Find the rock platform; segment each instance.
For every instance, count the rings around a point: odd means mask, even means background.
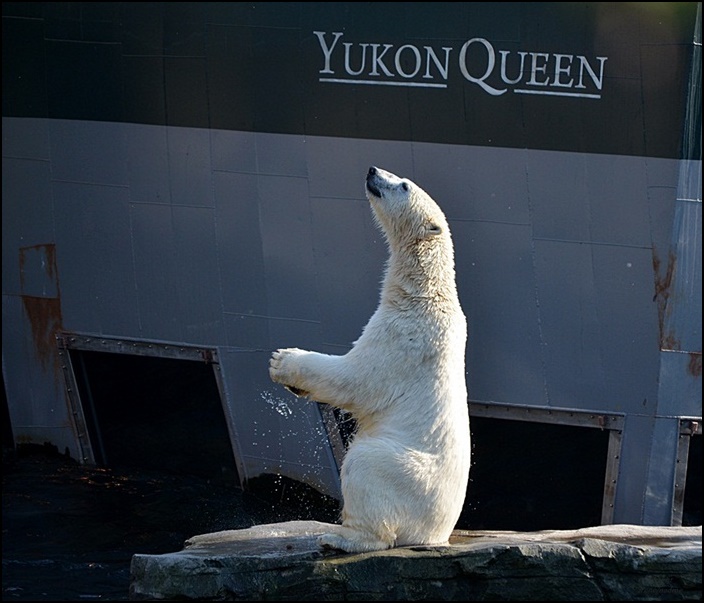
[[[386,601],[397,600],[588,601],[657,601],[702,600],[702,527],[657,527],[626,525],[597,526],[583,529],[530,532],[492,531],[455,531],[448,545],[401,547],[385,551],[357,554],[320,550],[315,538],[327,530],[328,524],[312,521],[294,521],[201,535],[187,540],[182,551],[158,555],[135,554],[131,563],[130,600],[284,600]]]

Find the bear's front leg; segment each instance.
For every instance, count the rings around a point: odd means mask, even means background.
[[[277,349],[271,356],[269,369],[270,377],[273,381],[281,384],[287,389],[297,396],[309,397],[310,392],[297,384],[302,380],[298,376],[300,372],[297,359],[307,353],[297,348]]]
[[[336,405],[340,395],[340,390],[343,386],[339,379],[344,363],[343,356],[332,356],[315,352],[302,350],[297,348],[277,349],[270,358],[269,372],[272,380],[283,385],[297,396],[304,396],[317,401]]]

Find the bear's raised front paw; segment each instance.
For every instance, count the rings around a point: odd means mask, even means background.
[[[278,349],[272,355],[269,365],[269,370],[270,378],[275,382],[280,383],[296,396],[306,396],[308,392],[294,384],[296,380],[296,371],[295,366],[296,358],[304,353],[302,350],[295,348],[288,348],[286,349]]]
[[[300,354],[300,350],[293,348],[279,349],[275,350],[270,358],[269,367],[270,376],[273,381],[287,385],[292,382],[295,372],[293,366],[296,356]]]

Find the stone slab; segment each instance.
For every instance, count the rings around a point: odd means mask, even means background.
[[[329,529],[329,524],[312,521],[293,521],[200,535],[187,540],[182,551],[158,555],[134,554],[131,566],[130,598],[134,600],[185,599],[214,600],[476,600],[651,601],[702,600],[702,527],[660,527],[625,525],[600,526],[581,529],[532,532],[488,531],[455,531],[448,545],[400,547],[386,551],[356,554],[321,550],[315,538]]]

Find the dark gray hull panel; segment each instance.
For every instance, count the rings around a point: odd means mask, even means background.
[[[134,29],[142,16],[135,4],[103,3],[112,16],[84,22],[109,24],[83,46],[77,35],[49,35],[63,21],[40,3],[4,3],[4,43],[15,59],[3,72],[3,373],[15,442],[51,443],[90,463],[92,443],[81,433],[80,404],[68,392],[61,338],[79,336],[114,347],[125,339],[216,354],[224,409],[242,482],[264,473],[281,473],[339,497],[338,466],[341,454],[325,409],[296,398],[268,380],[268,357],[274,348],[293,346],[344,354],[376,307],[386,251],[364,196],[364,175],[372,164],[415,180],[435,198],[448,216],[455,244],[459,293],[468,320],[467,377],[472,412],[547,422],[581,423],[611,430],[603,522],[675,524],[682,493],[682,439],[701,432],[701,98],[692,100],[698,53],[691,45],[695,6],[672,18],[668,32],[622,23],[641,49],[637,62],[626,43],[596,35],[605,3],[584,5],[590,27],[577,17],[553,14],[563,3],[538,4],[535,10],[567,28],[559,38],[542,38],[539,14],[492,20],[497,3],[440,3],[443,11],[461,11],[427,38],[420,29],[386,31],[353,3],[337,3],[337,14],[324,3],[285,3],[287,15],[252,16],[240,5],[197,3],[159,6],[160,48],[143,47],[158,31]],[[511,89],[495,71],[480,84],[468,51],[490,47],[536,62],[541,41],[554,78],[539,78],[542,62]],[[380,73],[376,83],[321,81],[360,77],[342,52],[381,52],[388,37],[389,58],[366,64]],[[181,47],[166,32],[180,10],[200,15]],[[413,3],[414,20],[438,4]],[[572,26],[582,31],[580,46],[567,34]],[[354,23],[332,48],[344,22]],[[431,79],[445,91],[419,86]],[[51,73],[45,84],[35,71]]]

